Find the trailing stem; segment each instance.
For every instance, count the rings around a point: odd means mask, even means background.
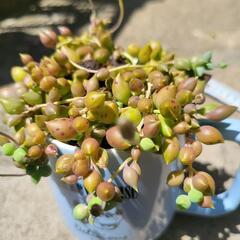
[[[126,164],[130,163],[132,160],[132,158],[130,157],[126,159],[116,170],[111,176],[108,181],[108,182],[112,182],[123,169],[125,165]]]
[[[0,135],[4,136],[5,137],[16,144],[17,145],[18,145],[17,141],[12,137],[9,135],[5,133],[0,131]]]
[[[28,108],[28,109],[20,115],[23,117],[24,117],[31,112],[37,111],[37,110],[41,109],[41,108],[46,106],[49,103],[44,103],[46,104],[42,104],[36,105],[33,107]],[[83,97],[76,97],[72,98],[61,101],[54,102],[53,104],[58,105],[60,105],[70,103],[76,100],[83,99],[85,98]]]
[[[124,17],[124,1],[122,0],[120,0],[118,1],[119,5],[119,11],[120,11],[119,15],[118,20],[114,26],[110,29],[110,33],[113,33],[117,31],[121,25],[123,21]]]

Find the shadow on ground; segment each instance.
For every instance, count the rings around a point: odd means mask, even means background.
[[[225,216],[214,218],[197,217],[179,213],[177,213],[172,224],[171,223],[169,227],[164,234],[159,240],[188,240],[192,239],[197,240],[204,240],[208,239],[215,240],[220,239],[227,240],[231,234],[239,234],[239,228],[237,227],[240,222],[240,207],[235,211]],[[216,181],[216,193],[220,193],[226,190],[224,183],[233,177],[233,176],[225,172],[224,169],[215,169],[210,171],[209,168],[210,164],[203,164],[196,162],[194,167],[200,171],[206,171],[210,173]],[[184,238],[185,233],[188,237]],[[191,224],[191,226],[188,225]]]
[[[159,240],[191,240],[189,239],[204,240],[208,239],[214,240],[221,239],[225,240],[229,239],[230,234],[239,234],[239,229],[237,226],[240,221],[240,208],[236,211],[226,216],[217,218],[211,219],[189,216],[181,214],[176,215],[173,222],[164,234]],[[186,238],[182,238],[185,234],[190,237]],[[191,224],[191,226],[188,225]]]

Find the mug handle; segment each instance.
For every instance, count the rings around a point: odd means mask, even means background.
[[[230,189],[213,197],[214,204],[215,208],[214,209],[202,208],[196,204],[193,204],[190,209],[185,212],[187,214],[200,216],[205,217],[215,217],[222,216],[226,214],[230,213],[237,209],[240,203],[240,167],[236,173],[234,181]],[[211,125],[217,128],[223,133],[224,139],[229,140],[233,140],[238,143],[240,143],[240,120],[231,118],[220,122],[215,122],[207,120],[201,121],[201,125]],[[179,212],[183,213],[183,211],[177,210]]]

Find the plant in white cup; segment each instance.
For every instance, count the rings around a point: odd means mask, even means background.
[[[15,130],[14,137],[2,132],[1,137],[2,152],[7,156],[11,156],[15,165],[25,170],[36,184],[41,178],[51,174],[51,168],[48,164],[49,157],[58,157],[53,171],[60,175],[65,184],[74,185],[81,181],[87,194],[85,201],[77,203],[73,211],[73,217],[80,221],[93,223],[94,219],[113,208],[122,201],[122,193],[114,180],[121,175],[124,183],[137,192],[139,180],[145,169],[140,167],[139,161],[148,161],[140,157],[143,152],[159,153],[159,161],[164,160],[165,164],[170,164],[174,161],[179,161],[182,165],[181,169],[170,172],[166,180],[169,187],[181,187],[184,193],[176,198],[177,207],[186,211],[193,203],[205,208],[213,208],[212,197],[215,193],[215,182],[207,172],[199,171],[193,167],[194,161],[202,152],[202,144],[215,144],[224,142],[222,134],[215,127],[208,125],[200,126],[199,120],[204,119],[219,121],[229,117],[237,108],[233,106],[225,105],[205,104],[204,89],[210,77],[209,72],[216,67],[225,68],[224,64],[213,64],[211,52],[190,59],[177,57],[163,48],[159,41],[150,41],[143,46],[131,44],[125,49],[114,44],[111,36],[121,21],[112,28],[108,28],[109,22],[92,17],[89,29],[75,37],[67,27],[59,27],[58,35],[53,31],[49,30],[40,34],[40,39],[43,45],[53,50],[51,56],[44,56],[38,63],[28,54],[20,54],[23,66],[14,66],[10,72],[15,83],[16,96],[1,98],[0,101],[7,116],[7,124]],[[111,160],[107,148],[126,151],[129,155],[107,178],[103,173],[109,166]],[[59,155],[56,145],[50,143],[53,139],[79,147],[74,154]],[[119,0],[120,8],[123,13],[123,2]],[[179,135],[184,140],[182,145],[179,141]]]

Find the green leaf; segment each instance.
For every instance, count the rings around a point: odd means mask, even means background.
[[[31,176],[32,181],[34,184],[38,184],[39,183],[41,179],[41,175],[37,172],[35,173]]]
[[[211,61],[212,57],[212,52],[210,51],[206,51],[208,52],[203,53],[202,57],[205,61],[206,63]]]
[[[22,82],[27,75],[27,73],[24,69],[23,67],[15,66],[13,68],[12,66],[11,72],[11,76],[15,82]]]
[[[119,108],[123,108],[123,103],[119,101],[116,101],[116,105],[117,104]]]
[[[24,148],[20,147],[16,149],[13,154],[13,158],[15,161],[20,163],[23,162],[24,159],[27,154],[27,152]]]
[[[120,118],[122,118],[126,119],[130,121],[136,126],[141,122],[142,118],[141,112],[136,108],[130,107],[129,106],[126,110],[121,113]]]
[[[25,107],[25,106],[24,102],[19,99],[14,98],[10,97],[12,98],[2,98],[0,99],[0,103],[3,107],[5,111],[9,114],[19,114],[23,112]]]
[[[184,70],[189,71],[191,68],[191,61],[189,59],[183,58],[177,58],[179,59],[175,59],[174,64],[174,65],[176,68],[176,69],[180,70]]]
[[[177,157],[179,153],[180,147],[180,145],[178,139],[175,137],[171,139],[165,139],[164,143],[163,144],[162,153],[164,160],[166,164],[169,164],[175,160],[176,160]]]
[[[198,203],[202,202],[204,196],[203,193],[194,188],[193,188],[188,192],[188,196],[191,202],[194,203]]]
[[[7,156],[11,156],[13,155],[15,150],[16,150],[16,145],[13,143],[7,143],[2,146],[2,150],[3,154]]]
[[[191,202],[187,195],[181,194],[183,195],[179,195],[176,200],[176,206],[181,210],[186,210],[190,208],[191,206]]]
[[[89,212],[87,206],[85,204],[81,204],[81,203],[77,205],[76,205],[73,210],[73,215],[74,219],[82,221],[80,220],[83,220],[89,216]]]
[[[118,205],[118,202],[113,201],[110,201],[106,202],[106,207],[105,205],[104,211],[108,211],[114,208]]]
[[[29,91],[24,94],[23,93],[23,98],[26,103],[33,106],[39,104],[41,104],[43,100],[42,101],[42,96],[39,94],[31,90]]]
[[[95,217],[94,216],[90,214],[88,218],[89,225],[90,224],[94,224],[95,220]]]
[[[123,52],[122,54],[125,58],[129,60],[129,61],[132,65],[136,65],[138,62],[138,58],[133,57],[129,54],[127,52]]]
[[[207,62],[206,67],[208,70],[213,70],[216,66],[216,65],[212,63],[208,63]]]
[[[51,175],[52,171],[51,167],[48,165],[42,165],[44,166],[40,166],[38,170],[38,173],[41,175],[39,176],[46,177],[47,177]]]
[[[193,68],[200,67],[204,65],[205,64],[206,64],[205,58],[204,60],[203,58],[198,56],[194,56],[191,60],[192,69]]]
[[[143,138],[142,140],[141,138],[140,144],[140,148],[144,151],[149,151],[153,150],[156,146],[152,139],[148,138]]]
[[[93,197],[88,203],[88,209],[91,210],[91,209],[94,205],[98,205],[101,206],[105,203],[98,197]]]
[[[37,170],[37,169],[36,165],[28,165],[26,168],[26,174],[30,175],[30,176],[35,174]]]
[[[199,77],[203,76],[203,75],[206,71],[205,67],[201,66],[197,67],[196,66],[195,71],[197,76]]]
[[[168,70],[168,65],[163,63],[159,63],[157,66],[157,67],[159,71],[168,73],[169,69]]]
[[[78,141],[81,141],[83,139],[84,135],[83,133],[78,133],[76,137],[77,142]]]
[[[45,122],[49,120],[49,118],[47,116],[43,115],[35,115],[34,118],[35,123],[42,129],[46,129],[46,127]]]
[[[125,104],[129,103],[128,102],[128,100],[131,95],[131,93],[129,85],[122,77],[119,73],[116,78],[114,80],[112,84],[112,93],[113,95],[116,100],[121,102]]]
[[[163,141],[163,139],[162,135],[158,134],[154,139],[154,141],[157,145],[161,146]]]
[[[202,106],[199,110],[198,108],[198,113],[203,114],[201,115],[206,115],[207,113],[212,111],[216,109],[219,105],[220,104],[213,103],[210,103],[206,104],[202,105]]]
[[[169,122],[160,114],[158,115],[161,125],[161,131],[163,135],[163,136],[167,137],[171,137],[173,135],[173,131],[171,127],[169,126]]]

